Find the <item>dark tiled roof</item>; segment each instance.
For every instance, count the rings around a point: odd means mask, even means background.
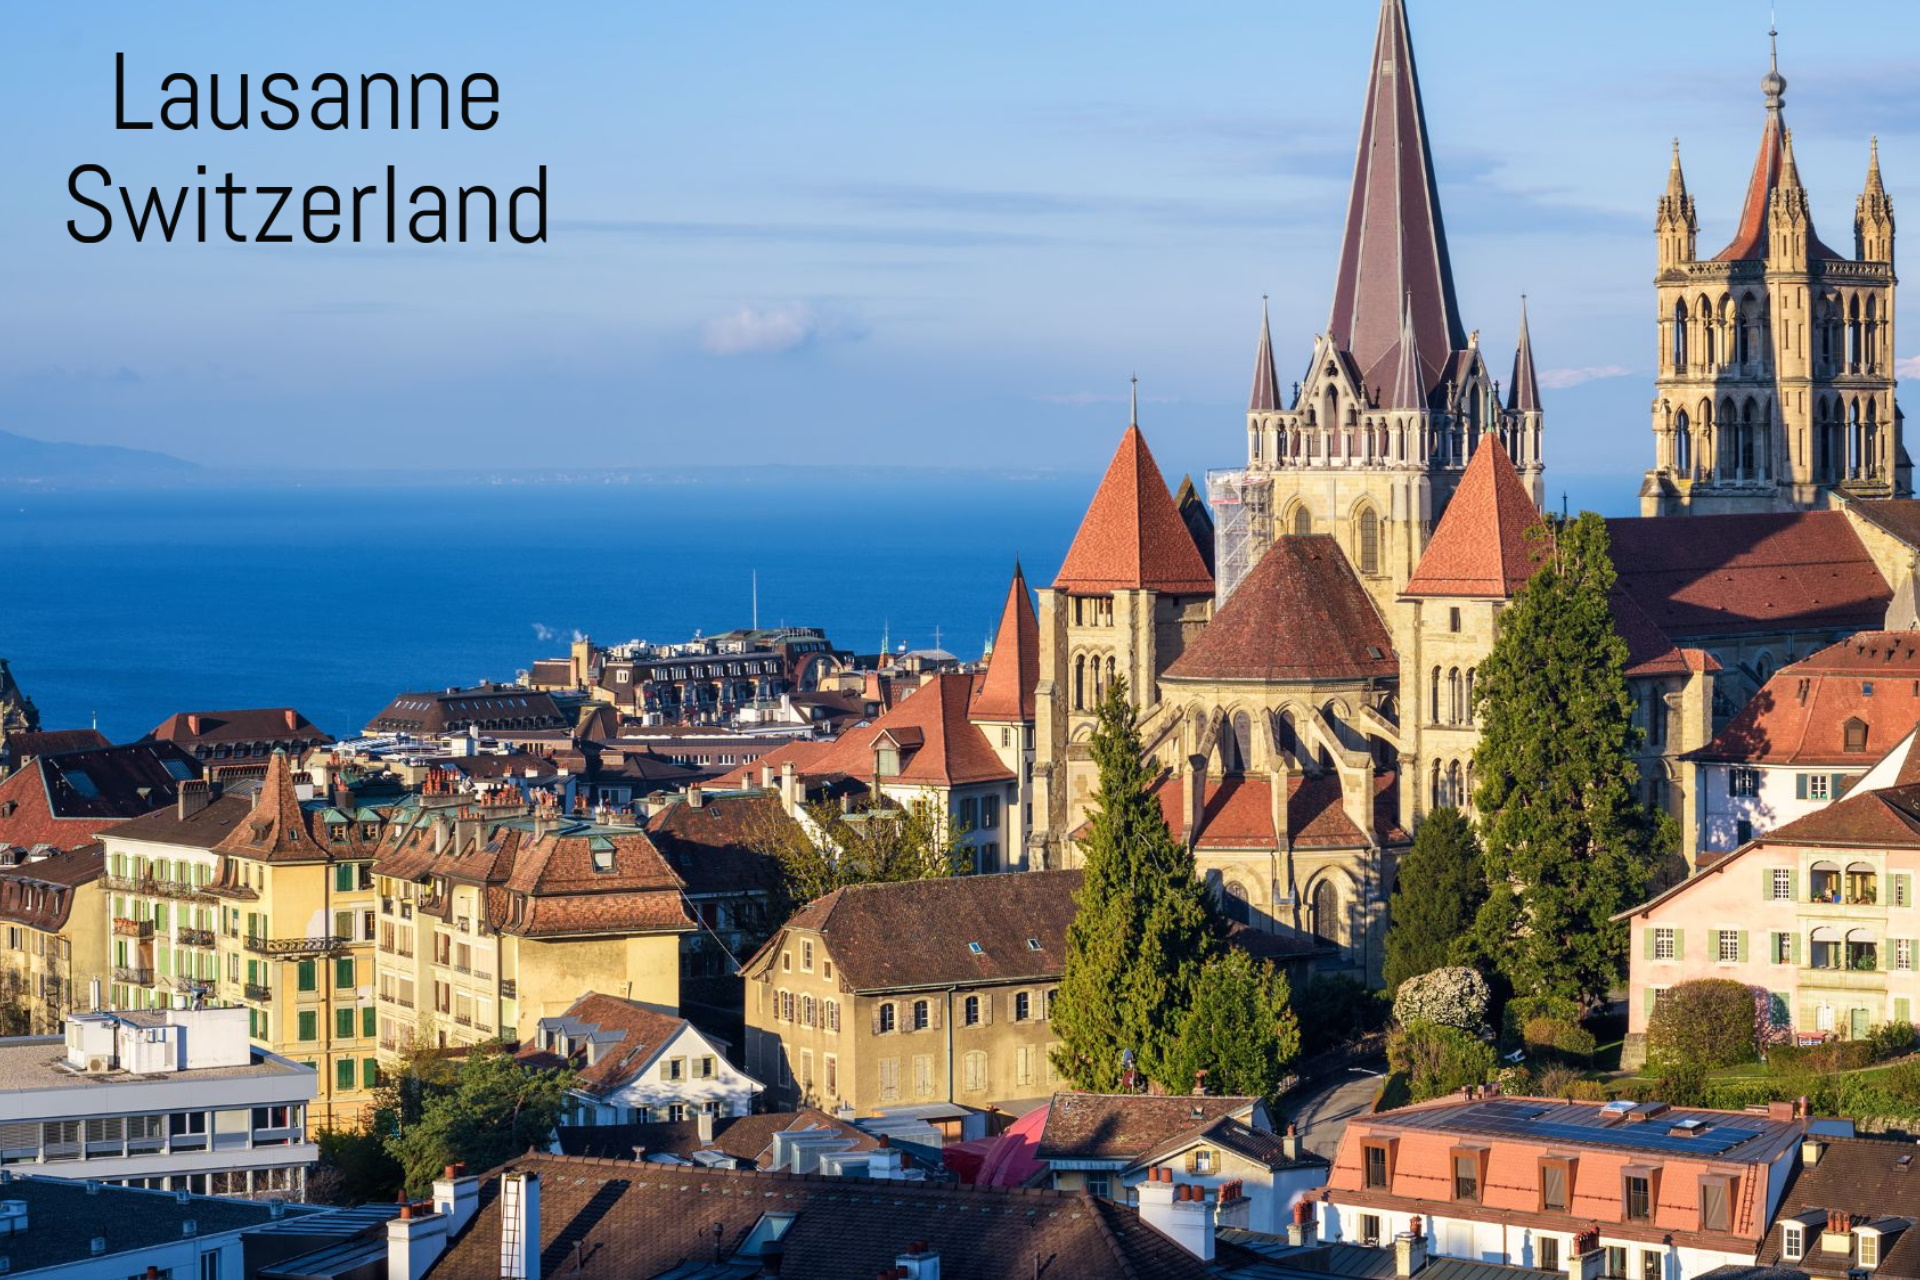
[[[0,783],[0,845],[72,847],[90,842],[99,830],[175,802],[179,782],[200,777],[200,765],[174,744],[148,742],[39,756]]]
[[[277,707],[176,713],[165,720],[147,735],[151,739],[175,741],[190,748],[195,744],[300,742],[304,744],[333,742],[332,736],[321,730],[295,708]]]
[[[1204,1264],[1143,1223],[1132,1210],[1082,1193],[1003,1190],[744,1171],[725,1171],[529,1155],[482,1179],[480,1210],[428,1275],[440,1280],[496,1280],[500,1266],[499,1172],[514,1170],[539,1174],[543,1278],[571,1275],[577,1242],[608,1259],[619,1275],[654,1276],[684,1262],[730,1257],[766,1212],[796,1215],[785,1234],[783,1275],[798,1280],[837,1280],[878,1274],[914,1242],[924,1241],[940,1255],[942,1273],[959,1279],[1028,1276],[1039,1258],[1046,1280],[1109,1280],[1117,1275],[1196,1280],[1207,1274]]]
[[[749,975],[780,952],[789,931],[810,930],[819,933],[848,991],[877,991],[945,985],[1058,979],[1064,964],[1067,931],[1083,876],[1078,870],[961,876],[943,879],[851,886],[834,891],[799,910],[745,967]]]
[[[781,886],[782,876],[778,860],[761,846],[768,831],[796,825],[785,813],[776,794],[765,792],[739,795],[707,795],[698,807],[676,798],[647,820],[647,835],[686,885],[687,892],[694,895],[751,892],[773,892]]]
[[[1608,520],[1611,554],[1620,586],[1663,633],[1677,641],[1773,630],[1865,630],[1882,626],[1892,593],[1843,512],[1826,511],[1776,514],[1662,517]]]
[[[1800,1161],[1784,1191],[1774,1223],[1755,1260],[1766,1267],[1785,1264],[1781,1252],[1784,1220],[1805,1216],[1807,1256],[1790,1265],[1816,1276],[1844,1276],[1852,1263],[1846,1254],[1829,1254],[1820,1247],[1820,1226],[1828,1211],[1839,1211],[1869,1221],[1893,1217],[1920,1224],[1920,1172],[1913,1167],[1920,1159],[1920,1150],[1913,1143],[1874,1138],[1825,1138],[1818,1162],[1810,1167]],[[1920,1232],[1908,1227],[1885,1253],[1873,1275],[1906,1279],[1920,1276]]]
[[[1129,426],[1091,502],[1053,585],[1056,590],[1087,594],[1146,588],[1169,594],[1211,594],[1214,583],[1138,427]]]
[[[1203,631],[1165,671],[1165,680],[1252,681],[1328,680],[1397,677],[1398,663],[1387,629],[1333,536],[1287,536],[1276,540]]]
[[[1857,500],[1849,508],[1851,513],[1860,517],[1915,549],[1920,550],[1920,499]]]
[[[1254,1127],[1236,1116],[1221,1116],[1207,1120],[1159,1144],[1139,1159],[1141,1165],[1157,1163],[1193,1145],[1202,1143],[1217,1146],[1273,1170],[1329,1166],[1330,1161],[1302,1147],[1296,1157],[1287,1155],[1281,1136],[1268,1130]]]
[[[945,787],[1013,779],[1014,775],[996,753],[981,729],[970,720],[976,678],[969,674],[939,674],[910,693],[874,722],[851,730],[830,743],[793,742],[717,779],[718,785],[751,785],[758,782],[765,768],[772,768],[777,778],[784,761],[792,759],[800,776],[809,780],[839,778],[870,780],[876,775],[875,743],[887,734],[899,745],[899,773],[887,781],[905,785],[919,783]]]
[[[102,748],[112,745],[108,739],[96,729],[51,730],[13,734],[6,739],[6,748],[17,762],[38,756]]]
[[[1477,448],[1404,590],[1405,595],[1484,598],[1510,598],[1531,576],[1549,544],[1535,532],[1545,524],[1497,436],[1487,433]]]
[[[157,842],[210,850],[220,845],[245,819],[254,807],[250,788],[242,791],[228,790],[197,811],[182,819],[176,805],[167,806],[112,828],[111,835],[115,838]]]
[[[398,732],[429,736],[476,726],[484,730],[535,730],[572,728],[571,723],[548,693],[514,686],[502,685],[434,692],[404,693],[398,696],[367,725],[368,732]]]
[[[574,1059],[579,1089],[603,1096],[625,1086],[642,1072],[667,1043],[690,1025],[685,1019],[662,1013],[626,999],[590,992],[576,999],[560,1017],[582,1024],[580,1028],[600,1042],[593,1061],[587,1062],[584,1054]],[[559,1055],[549,1053],[535,1043],[523,1047],[518,1055],[523,1061],[554,1065]]]
[[[104,857],[99,845],[87,845],[21,864],[0,867],[0,919],[46,931],[64,929],[73,908],[78,887],[98,880],[104,872]]]
[[[1259,1100],[1250,1097],[1081,1093],[1065,1092],[1053,1095],[1037,1154],[1041,1160],[1069,1159],[1138,1161],[1170,1140],[1221,1118],[1249,1113]]]

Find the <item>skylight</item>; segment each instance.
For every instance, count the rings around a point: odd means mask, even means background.
[[[984,954],[984,949],[981,943],[974,941],[968,942],[968,948],[971,954],[978,956]]]

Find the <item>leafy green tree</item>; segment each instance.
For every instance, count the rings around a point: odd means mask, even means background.
[[[477,1172],[497,1165],[534,1147],[546,1147],[576,1075],[569,1069],[531,1069],[519,1065],[500,1042],[473,1048],[452,1073],[451,1079],[424,1086],[419,1120],[401,1128],[386,1140],[387,1150],[403,1169],[405,1189],[416,1194],[424,1193],[446,1165],[458,1162]]]
[[[1673,822],[1638,803],[1633,755],[1640,739],[1626,682],[1627,647],[1614,628],[1608,600],[1615,583],[1604,520],[1584,512],[1558,528],[1551,554],[1502,614],[1499,636],[1475,680],[1474,707],[1483,731],[1474,762],[1489,892],[1476,917],[1474,945],[1520,995],[1558,995],[1596,1002],[1624,975],[1628,927],[1612,917],[1641,900],[1663,852],[1678,838]]]
[[[1467,957],[1463,944],[1488,893],[1481,849],[1470,822],[1458,809],[1448,806],[1431,811],[1421,821],[1411,848],[1399,866],[1390,905],[1390,926],[1385,945],[1383,977],[1389,992],[1406,980],[1444,966],[1462,963]]]
[[[1100,780],[1081,849],[1085,877],[1068,935],[1066,960],[1053,1021],[1062,1041],[1054,1053],[1055,1066],[1078,1088],[1112,1092],[1121,1083],[1123,1052],[1133,1051],[1138,1069],[1148,1077],[1184,1091],[1174,1056],[1185,1011],[1191,1006],[1200,969],[1220,949],[1221,924],[1197,878],[1191,851],[1173,837],[1157,800],[1146,792],[1151,781],[1124,679],[1116,679],[1100,706],[1091,745]]]
[[[1203,966],[1192,1003],[1181,1023],[1170,1061],[1169,1087],[1184,1079],[1190,1087],[1203,1082],[1208,1093],[1269,1098],[1275,1094],[1282,1076],[1300,1052],[1300,1031],[1286,977],[1272,966],[1231,947]]]
[[[1705,1070],[1755,1061],[1759,1053],[1753,990],[1742,983],[1726,979],[1700,979],[1677,984],[1662,994],[1656,1003],[1647,1028],[1648,1057],[1664,1067],[1695,1067]]]
[[[1485,1084],[1495,1070],[1496,1058],[1493,1047],[1467,1032],[1441,1024],[1418,1021],[1396,1029],[1388,1040],[1388,1056],[1390,1068],[1408,1079],[1414,1103],[1445,1095],[1465,1086]]]
[[[967,873],[971,868],[971,855],[961,839],[967,833],[950,820],[941,806],[924,799],[903,806],[890,801],[843,811],[836,802],[820,801],[804,806],[804,823],[776,811],[762,811],[751,839],[754,847],[773,855],[780,867],[787,907],[796,907],[847,885],[940,878]]]
[[[307,1179],[308,1198],[311,1202],[341,1205],[392,1202],[402,1189],[402,1168],[386,1148],[386,1140],[372,1129],[343,1130],[322,1128],[314,1135],[320,1158]]]

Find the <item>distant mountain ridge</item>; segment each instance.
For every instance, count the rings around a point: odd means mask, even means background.
[[[0,486],[60,484],[123,483],[136,480],[181,479],[199,470],[196,464],[156,451],[116,446],[79,444],[45,441],[0,430]]]

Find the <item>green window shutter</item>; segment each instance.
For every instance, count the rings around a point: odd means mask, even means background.
[[[379,1083],[379,1068],[377,1059],[367,1058],[362,1061],[362,1083],[365,1088],[370,1089],[378,1087]]]
[[[1792,936],[1790,947],[1791,962],[1796,966],[1801,965],[1801,937],[1797,931]]]
[[[297,1038],[301,1041],[313,1041],[317,1039],[317,1015],[315,1011],[308,1010],[298,1012],[297,1027]]]
[[[297,971],[298,975],[298,991],[309,992],[316,990],[317,985],[316,962],[312,960],[303,960],[298,963]]]
[[[1685,959],[1685,929],[1674,927],[1674,957],[1677,962]]]
[[[355,1062],[350,1058],[341,1058],[336,1063],[336,1087],[341,1090],[352,1090],[355,1086]]]
[[[341,892],[351,891],[353,887],[353,878],[350,866],[343,864],[335,864],[335,890]]]
[[[1650,961],[1654,960],[1656,954],[1655,945],[1656,929],[1650,924],[1643,931],[1643,941],[1644,959]]]
[[[1790,896],[1793,900],[1798,901],[1800,897],[1798,874],[1797,869],[1792,869],[1789,874],[1789,882]]]
[[[1911,887],[1911,874],[1901,873],[1893,877],[1894,881],[1895,895],[1894,905],[1901,907],[1907,907],[1912,905]]]
[[[1760,870],[1762,881],[1762,901],[1771,900],[1773,891],[1772,868],[1763,866]]]
[[[1808,774],[1796,774],[1796,798],[1804,800],[1808,794]]]
[[[1893,1003],[1893,1021],[1898,1022],[1911,1022],[1910,1009],[1910,1002],[1908,998],[1896,998]]]
[[[335,1034],[337,1038],[346,1039],[352,1038],[354,1033],[354,1017],[352,1008],[342,1008],[335,1011],[336,1022]]]
[[[1748,959],[1748,934],[1746,930],[1737,931],[1737,960],[1741,963],[1746,963]]]
[[[336,960],[335,988],[349,988],[354,986],[354,960],[349,957]]]
[[[362,1008],[362,1036],[368,1038],[373,1038],[377,1033],[377,1009],[372,1005]]]

